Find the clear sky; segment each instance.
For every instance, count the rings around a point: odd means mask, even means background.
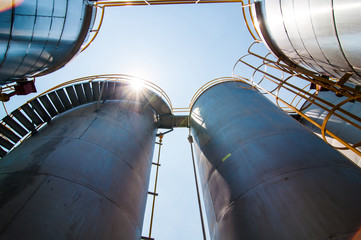
[[[91,75],[116,73],[132,75],[144,78],[157,84],[167,93],[175,107],[187,107],[194,93],[205,83],[215,78],[232,75],[232,68],[238,58],[245,54],[252,41],[244,23],[240,4],[204,4],[194,5],[127,7],[107,8],[103,25],[97,38],[88,49],[63,68],[54,73],[36,79],[38,94],[62,82],[77,78]],[[159,196],[156,200],[156,209],[152,236],[159,240],[202,239],[201,229],[197,204],[189,143],[187,142],[188,129],[177,129],[165,136],[161,157],[161,164],[158,189]],[[34,96],[34,94],[26,97],[14,97],[8,106],[10,109],[23,103],[26,98]],[[149,214],[145,217],[144,236],[148,233]]]

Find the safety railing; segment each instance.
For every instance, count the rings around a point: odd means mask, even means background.
[[[0,157],[4,156],[10,151],[16,147],[22,142],[40,129],[58,115],[64,112],[80,105],[92,102],[98,102],[110,99],[118,99],[123,93],[116,92],[123,86],[130,86],[136,81],[142,84],[142,89],[147,89],[159,97],[150,96],[149,103],[159,104],[156,99],[160,98],[167,106],[168,111],[161,107],[159,115],[172,115],[172,104],[167,94],[159,87],[155,84],[145,80],[126,75],[114,74],[108,74],[106,75],[98,75],[85,77],[65,82],[54,87],[31,99],[21,106],[5,116],[0,122]]]
[[[296,70],[289,66],[283,64],[267,51],[264,50],[264,46],[257,48],[257,43],[253,43],[250,47],[247,54],[240,58],[236,63],[233,69],[233,76],[248,83],[271,99],[277,106],[290,114],[298,114],[302,119],[306,120],[314,126],[320,129],[320,134],[326,142],[331,138],[336,140],[337,144],[342,144],[342,147],[333,145],[336,149],[342,150],[349,149],[356,155],[361,156],[361,139],[350,141],[341,134],[339,130],[330,130],[328,124],[332,119],[332,122],[339,121],[348,126],[354,128],[354,134],[361,136],[361,118],[358,113],[353,113],[343,108],[347,103],[356,102],[355,104],[360,104],[361,100],[361,96],[356,88],[352,88],[348,86],[336,85],[341,80],[335,79],[328,79],[305,72]],[[323,113],[324,118],[320,119],[315,119],[309,111],[311,107],[320,109]],[[332,102],[322,97],[324,91],[328,91],[330,96],[335,96]]]
[[[103,23],[105,13],[105,9],[109,7],[134,6],[161,5],[168,5],[191,4],[199,4],[222,3],[240,3],[242,7],[243,18],[247,28],[253,39],[257,41],[261,41],[259,35],[255,26],[255,22],[254,17],[251,10],[252,4],[251,0],[246,1],[240,0],[134,0],[128,1],[125,0],[121,1],[99,1],[93,4],[96,9],[96,15],[94,27],[90,31],[91,36],[88,41],[84,43],[79,53],[82,52],[89,47],[91,43],[95,40],[100,30]]]

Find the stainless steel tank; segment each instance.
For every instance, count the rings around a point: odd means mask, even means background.
[[[69,109],[52,120],[35,135],[26,140],[3,158],[0,164],[0,239],[129,239],[140,240],[147,195],[150,170],[157,128],[160,120],[159,111],[163,111],[166,105],[153,94],[149,94],[149,98],[131,98],[129,92],[122,91],[127,86],[110,82],[103,92],[103,83],[92,82],[92,91],[88,82],[83,85],[70,86],[50,93],[40,98],[45,107],[41,109],[40,102],[35,100],[30,103],[42,118],[47,110],[52,116],[56,114],[56,109]],[[107,100],[99,105],[97,99]],[[22,109],[32,110],[25,104]],[[29,116],[34,119],[36,114],[32,112]],[[52,103],[57,108],[51,107]]]
[[[93,8],[90,0],[24,0],[9,9],[4,9],[0,14],[0,85],[19,80],[30,76],[47,74],[60,68],[70,61],[77,52],[85,40],[94,19]]]
[[[199,96],[191,110],[191,130],[195,141],[201,181],[210,231],[211,240],[250,239],[254,240],[275,239],[285,240],[294,239],[351,239],[360,228],[361,216],[360,200],[361,196],[361,169],[355,165],[295,120],[280,110],[271,102],[247,84],[229,82],[216,85],[208,89]]]
[[[258,24],[257,26],[263,41],[274,54],[289,65],[298,65],[311,71],[331,77],[339,78],[346,73],[352,73],[351,82],[357,85],[361,85],[361,59],[360,61],[361,49],[358,45],[361,40],[361,2],[352,0],[334,0],[330,1],[308,0],[260,0],[255,2],[254,8],[256,17]]]

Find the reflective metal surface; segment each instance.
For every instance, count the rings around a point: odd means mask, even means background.
[[[334,114],[327,120],[326,129],[336,134],[342,139],[353,145],[357,144],[356,145],[356,149],[361,150],[361,147],[357,145],[361,140],[361,129],[351,124],[346,122],[339,117]],[[325,110],[314,104],[310,104],[307,100],[304,104],[305,109],[302,112],[307,116],[316,122],[322,125],[325,119],[329,112]],[[343,154],[355,163],[361,167],[361,159],[358,155],[347,149],[335,139],[329,136],[326,136],[327,142],[336,147]],[[360,102],[354,102],[350,101],[340,106],[341,109],[349,112],[360,118],[361,118],[361,106]],[[317,96],[335,105],[337,105],[347,99],[344,97],[337,97],[334,93],[330,92],[320,92]],[[318,135],[322,138],[321,130],[303,118],[301,118],[300,122],[309,128]],[[343,114],[340,115],[346,118],[357,125],[359,123],[355,120]],[[340,114],[339,112],[336,113]]]
[[[37,74],[45,74],[56,70],[66,64],[77,53],[88,33],[89,28],[91,24],[93,15],[93,8],[87,1],[79,0],[25,0],[21,4],[6,11],[0,13],[0,85],[15,81],[22,78],[36,75]]]
[[[132,239],[136,240],[140,239],[148,187],[150,169],[156,132],[156,113],[149,104],[125,100],[108,100],[97,109],[97,102],[83,105],[61,114],[34,136],[28,139],[2,159],[0,167],[0,239]]]
[[[212,240],[265,239],[333,239],[336,235],[338,239],[350,239],[359,230],[361,218],[361,209],[358,202],[361,197],[361,170],[355,165],[273,104],[247,84],[230,82],[216,85],[202,93],[191,109],[191,130],[195,141],[200,174],[211,237]]]
[[[290,65],[296,64],[309,70],[328,76],[336,78],[340,78],[347,72],[352,72],[353,76],[349,80],[355,84],[361,84],[361,61],[359,57],[361,50],[357,43],[361,40],[361,27],[359,23],[361,20],[361,3],[350,0],[346,1],[336,0],[331,1],[305,0],[300,1],[292,0],[262,0],[256,2],[254,10],[259,24],[259,29],[262,35],[262,39],[272,52],[278,57]]]

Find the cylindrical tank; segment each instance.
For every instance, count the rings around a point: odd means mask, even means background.
[[[156,123],[157,117],[155,110],[146,102],[138,102],[126,100],[108,100],[97,109],[97,103],[89,103],[73,109],[61,114],[35,135],[21,144],[2,159],[0,166],[0,239],[131,239],[136,240],[140,239],[147,195],[151,163],[157,127]]]
[[[346,73],[352,73],[350,81],[357,85],[361,85],[361,48],[357,45],[361,40],[361,13],[361,2],[352,0],[334,0],[330,1],[308,0],[260,0],[255,2],[254,8],[259,30],[263,41],[275,55],[289,65],[295,64],[312,71],[331,77],[339,78]]]
[[[258,92],[245,83],[225,82],[209,88],[198,97],[191,110],[191,128],[195,141],[200,174],[211,237],[212,240],[249,239],[255,240],[274,239],[284,240],[295,239],[349,239],[361,228],[361,170],[355,165],[295,120],[283,112]]]
[[[10,1],[15,5],[7,9],[3,9],[0,13],[0,85],[16,81],[28,77],[36,75],[41,75],[52,72],[60,68],[70,61],[80,48],[87,36],[94,17],[93,8],[90,1],[86,0],[27,0],[23,1]]]
[[[334,114],[332,114],[328,120],[326,125],[326,129],[330,131],[343,140],[352,145],[357,144],[361,141],[361,129],[358,128],[347,122],[343,120],[339,117]],[[348,99],[344,97],[338,97],[332,92],[319,92],[317,96],[324,100],[329,102],[336,106],[341,104],[340,109],[344,110],[356,116],[357,117],[361,118],[361,106],[360,102],[356,101],[352,101],[344,102]],[[310,101],[306,101],[301,108],[305,107],[302,112],[307,116],[322,126],[329,112],[317,105],[310,103]],[[347,148],[345,149],[344,145],[335,139],[331,137],[326,134],[325,136],[328,143],[335,147],[339,148],[339,151],[346,156],[356,164],[361,166],[361,157]],[[315,133],[319,136],[322,137],[321,129],[317,127],[308,121],[304,118],[300,118],[300,122],[309,128]],[[344,114],[337,110],[336,113],[343,117],[347,119],[352,123],[360,125],[360,122]],[[361,151],[361,147],[359,146],[355,148]]]

